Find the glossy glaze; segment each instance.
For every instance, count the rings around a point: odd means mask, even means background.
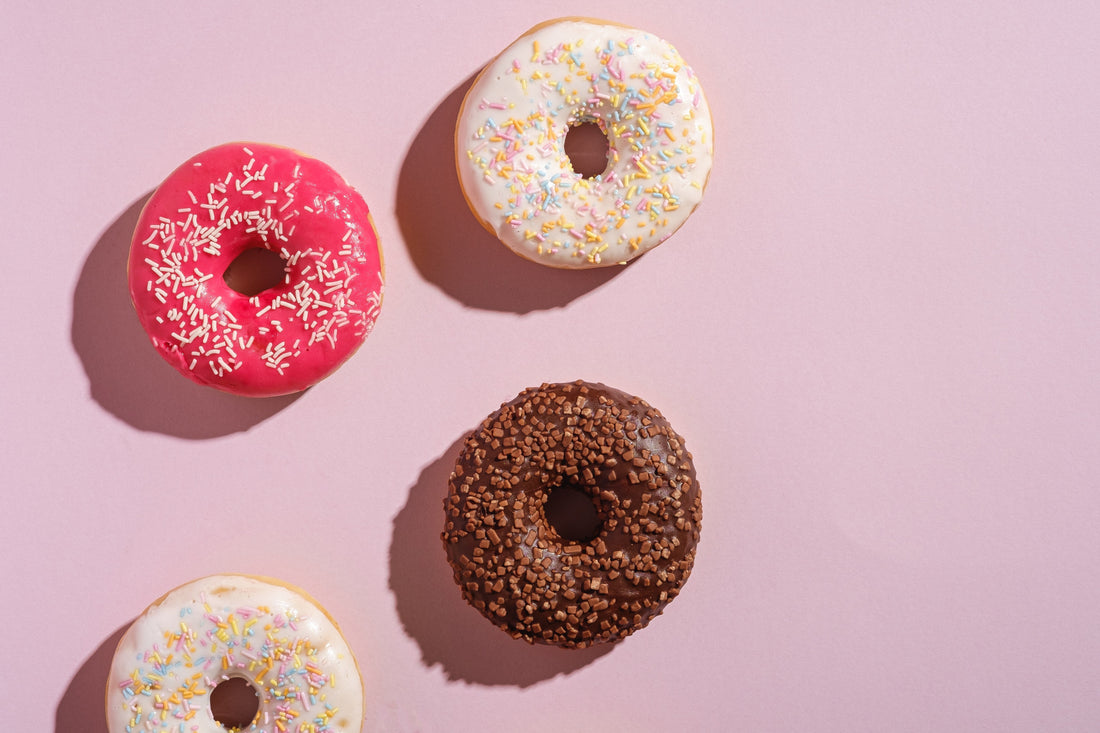
[[[245,396],[270,396],[303,390],[330,374],[360,347],[379,315],[383,289],[383,269],[380,245],[365,201],[330,166],[286,148],[255,143],[235,143],[212,148],[184,163],[163,182],[146,205],[134,232],[128,270],[131,295],[139,318],[156,350],[183,375],[199,383]],[[285,281],[250,298],[225,283],[223,273],[239,254],[252,247],[275,251],[285,263]]]
[[[603,21],[567,17],[540,25],[527,32],[485,67],[465,97],[456,131],[456,156],[460,182],[472,210],[485,227],[516,253],[543,264],[565,268],[585,268],[623,263],[662,243],[678,229],[701,201],[713,158],[713,137],[709,108],[697,77],[671,44],[649,33]],[[565,136],[572,125],[597,123],[610,142],[608,168],[589,179],[575,173],[564,149]]]
[[[269,579],[238,575],[214,575],[177,587],[151,605],[130,627],[120,641],[112,662],[105,696],[108,733],[157,732],[170,733],[225,733],[226,729],[214,719],[209,702],[211,690],[230,677],[243,677],[258,693],[261,706],[251,727],[244,729],[256,733],[284,733],[291,730],[313,733],[358,732],[363,720],[363,688],[356,662],[337,626],[313,600],[299,591]]]

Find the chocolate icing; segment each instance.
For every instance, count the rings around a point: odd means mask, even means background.
[[[647,625],[679,592],[692,570],[701,525],[701,498],[691,455],[663,415],[643,400],[605,385],[578,381],[526,389],[487,418],[466,440],[449,482],[443,541],[459,587],[467,601],[512,637],[574,649],[618,640]],[[595,505],[600,523],[598,534],[587,542],[566,539],[547,521],[543,505],[557,486],[569,486],[587,493]]]

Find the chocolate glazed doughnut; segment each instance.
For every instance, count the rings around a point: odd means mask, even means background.
[[[701,523],[701,498],[691,455],[663,415],[643,400],[607,386],[580,381],[529,388],[488,417],[466,440],[449,482],[443,543],[465,600],[514,638],[572,648],[617,641],[645,626],[679,593],[693,566]],[[581,491],[594,505],[596,526],[587,536],[565,536],[547,519],[547,501],[558,492]]]

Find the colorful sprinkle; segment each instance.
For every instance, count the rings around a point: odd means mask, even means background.
[[[709,112],[696,77],[671,44],[640,31],[567,19],[535,29],[503,52],[481,75],[468,96],[479,103],[465,106],[459,129],[460,177],[476,213],[513,249],[562,267],[581,267],[622,262],[659,243],[679,227],[699,202],[710,167],[713,146]],[[586,123],[597,123],[610,142],[609,166],[603,173],[587,179],[575,172],[564,151],[564,138],[570,127]],[[658,208],[634,202],[636,191],[658,192],[667,203]],[[618,229],[630,220],[653,231],[640,239]],[[556,224],[563,215],[576,220],[571,227]],[[679,134],[673,129],[680,118],[688,121]]]
[[[298,733],[336,733],[340,728],[334,719],[341,706],[356,706],[336,693],[337,666],[355,665],[342,640],[320,610],[310,605],[294,606],[293,596],[286,589],[247,579],[248,592],[223,588],[207,600],[204,595],[184,604],[178,611],[166,607],[192,595],[176,591],[137,621],[120,646],[120,656],[123,649],[137,649],[128,665],[116,655],[112,673],[117,681],[110,686],[119,692],[108,701],[108,717],[128,733],[225,730],[213,720],[209,705],[209,693],[223,680],[238,676],[248,680],[261,700],[257,719],[245,730],[260,733],[291,731]],[[259,597],[256,588],[276,588],[272,604],[237,605]],[[159,627],[162,618],[193,619],[173,627]],[[216,581],[223,584],[239,579],[219,576]],[[181,730],[179,722],[195,719]],[[347,690],[360,698],[362,691]]]

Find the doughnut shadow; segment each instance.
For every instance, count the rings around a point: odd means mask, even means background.
[[[190,439],[206,439],[248,430],[291,404],[300,394],[261,399],[240,397],[196,384],[181,376],[156,353],[141,326],[131,304],[126,273],[130,242],[137,219],[152,191],[135,202],[116,218],[99,238],[84,263],[74,291],[71,336],[72,342],[89,380],[91,396],[107,411],[135,428]]]
[[[56,708],[54,733],[107,733],[104,705],[105,688],[112,659],[119,641],[132,622],[126,623],[109,636],[83,663],[71,680]]]
[[[514,253],[483,228],[469,209],[459,184],[455,163],[455,126],[462,102],[475,77],[475,73],[459,85],[435,108],[410,145],[400,171],[397,186],[395,213],[412,261],[422,277],[467,306],[480,309],[523,313],[561,307],[615,277],[625,267],[615,266],[581,270],[562,270],[533,263]]]
[[[407,503],[394,519],[394,528],[390,551],[390,586],[394,593],[398,614],[407,634],[419,644],[423,663],[429,667],[440,663],[449,679],[485,685],[510,685],[527,687],[560,674],[568,674],[595,661],[612,650],[612,644],[574,650],[532,644],[514,639],[488,621],[464,601],[453,579],[440,536],[443,526],[447,482],[464,440],[464,435],[438,458],[423,469],[417,481],[410,489]]]

